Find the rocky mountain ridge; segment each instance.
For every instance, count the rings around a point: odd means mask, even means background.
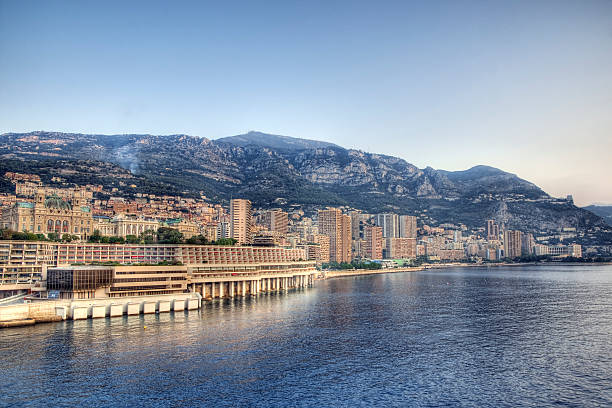
[[[608,228],[601,218],[564,200],[552,198],[535,185],[514,175],[492,167],[476,166],[465,171],[453,172],[429,168],[420,169],[401,158],[343,148],[331,143],[254,132],[215,140],[187,135],[94,135],[40,131],[27,133],[7,133],[0,136],[0,170],[12,171],[22,165],[34,172],[39,168],[47,175],[53,174],[53,161],[90,163],[93,169],[102,162],[126,170],[131,180],[130,185],[169,193],[195,196],[203,194],[213,201],[223,201],[232,197],[247,197],[260,207],[300,205],[308,209],[328,205],[346,205],[372,213],[389,211],[405,214],[419,214],[430,223],[448,222],[476,227],[483,225],[485,219],[493,218],[509,227],[528,231],[553,231],[569,227],[585,231]],[[119,183],[120,191],[126,195],[133,191]]]

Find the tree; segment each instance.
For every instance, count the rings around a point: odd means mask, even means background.
[[[93,231],[93,234],[89,236],[88,241],[93,243],[97,243],[101,242],[102,237],[99,230],[97,230],[97,229]]]
[[[62,239],[63,242],[70,242],[75,241],[79,239],[78,236],[69,234],[63,234],[61,239]]]
[[[209,244],[208,240],[202,235],[196,235],[187,239],[186,242],[187,244],[198,245],[204,245]]]
[[[221,238],[214,242],[214,245],[225,246],[233,246],[238,242],[236,239],[232,238]]]
[[[156,242],[157,236],[156,232],[152,230],[146,230],[140,234],[139,241],[145,244],[151,244]]]
[[[167,227],[160,227],[157,231],[157,242],[165,244],[178,244],[183,243],[183,234],[176,229]]]
[[[126,243],[135,244],[137,244],[141,242],[140,238],[135,235],[126,235],[125,240]]]
[[[122,237],[112,236],[114,237],[109,237],[108,243],[113,244],[124,244],[125,242],[124,238]]]

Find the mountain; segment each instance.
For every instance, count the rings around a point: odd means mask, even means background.
[[[243,147],[252,145],[256,146],[269,148],[282,151],[294,151],[307,149],[326,148],[332,147],[339,148],[339,146],[328,142],[297,138],[286,136],[268,134],[254,131],[251,131],[246,134],[227,137],[216,139],[215,142],[220,143],[225,143],[230,145]]]
[[[608,225],[612,226],[612,205],[590,205],[582,208],[589,211],[601,217],[606,221]]]
[[[393,212],[404,214],[418,214],[429,223],[435,224],[443,222],[463,223],[470,227],[481,227],[486,219],[493,218],[509,227],[529,231],[556,231],[564,227],[574,227],[581,231],[599,230],[609,228],[600,217],[563,199],[552,198],[535,185],[514,175],[492,167],[477,166],[467,170],[451,172],[429,168],[420,169],[401,158],[343,148],[331,143],[254,132],[215,140],[187,135],[95,135],[39,131],[27,133],[9,133],[0,135],[0,172],[21,171],[40,174],[44,182],[53,183],[53,177],[60,177],[70,182],[90,182],[116,188],[117,194],[130,195],[142,191],[158,194],[204,195],[214,201],[225,201],[232,197],[247,197],[260,207],[300,205],[307,210],[328,205],[347,205],[370,213]],[[9,189],[5,182],[0,188]]]

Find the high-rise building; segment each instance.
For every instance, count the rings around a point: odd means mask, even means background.
[[[494,222],[496,221],[492,220],[487,220],[486,224],[486,228],[487,240],[490,241],[494,241],[499,240],[499,225]]]
[[[362,215],[360,211],[353,211],[350,213],[351,221],[351,238],[354,240],[359,240],[361,237],[361,233]]]
[[[239,244],[248,244],[252,243],[252,214],[251,201],[244,199],[232,199],[230,203],[230,237],[236,239]]]
[[[270,231],[278,232],[281,236],[285,236],[288,231],[288,213],[281,210],[269,210],[263,213],[263,223],[266,228]]]
[[[522,239],[522,255],[533,255],[534,253],[535,240],[532,233],[528,233],[527,234],[523,234]]]
[[[417,254],[417,242],[416,238],[386,238],[386,258],[401,259],[412,258],[416,258]]]
[[[230,238],[231,235],[230,224],[229,222],[219,222],[217,225],[217,239],[226,238]]]
[[[516,258],[521,256],[522,240],[522,235],[521,231],[512,230],[508,230],[504,232],[504,256],[511,259]]]
[[[384,238],[394,238],[399,237],[400,231],[400,227],[399,218],[397,214],[389,213],[385,213],[381,214],[377,214],[374,220],[376,226],[382,227],[383,235]]]
[[[316,260],[322,263],[326,263],[330,262],[330,238],[328,235],[318,234],[313,235],[313,242],[320,245],[320,258]]]
[[[383,255],[382,252],[383,242],[382,227],[376,226],[366,226],[364,230],[365,244],[365,253],[367,258],[374,259],[382,259]]]
[[[400,228],[400,232],[399,237],[404,238],[412,238],[417,239],[417,225],[416,216],[403,215],[399,217]]]
[[[351,262],[351,217],[347,215],[342,214],[341,210],[336,208],[330,208],[325,210],[319,210],[318,215],[319,233],[329,236],[330,240],[330,261],[335,262]]]

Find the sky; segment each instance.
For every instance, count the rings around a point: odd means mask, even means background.
[[[554,197],[572,194],[577,205],[612,202],[612,1],[395,1],[292,1],[266,2],[10,1],[0,0],[0,133],[40,130],[110,134],[136,133],[197,135],[213,139],[253,130],[333,142],[345,147],[398,156],[420,167],[460,170],[480,164],[495,166],[537,184]]]

